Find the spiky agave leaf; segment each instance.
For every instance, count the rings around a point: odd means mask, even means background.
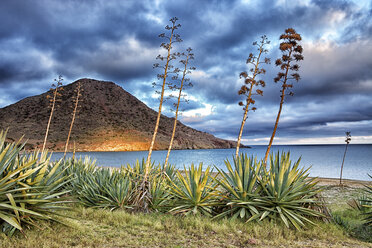
[[[58,221],[58,210],[66,208],[64,204],[69,202],[63,195],[69,192],[62,188],[69,179],[57,170],[61,164],[61,160],[52,166],[50,162],[50,156],[46,155],[41,155],[37,152],[30,154],[23,150],[24,146],[18,142],[5,144],[5,133],[1,131],[0,136],[0,222],[2,230],[11,234],[17,229],[23,231],[23,224],[34,224],[36,219],[45,219]]]
[[[167,164],[169,165],[162,164],[157,167],[158,173],[154,174],[151,180],[150,188],[150,192],[152,196],[152,200],[150,204],[150,207],[152,210],[164,212],[169,211],[171,207],[170,204],[171,196],[169,192],[170,185],[170,181],[171,181],[177,184],[179,182],[176,176],[178,171],[174,165]]]
[[[369,185],[365,185],[365,189],[364,190],[366,194],[365,198],[363,199],[362,200],[362,207],[366,208],[365,209],[365,213],[362,214],[366,217],[364,219],[365,223],[364,224],[368,226],[372,226],[372,187],[370,183]],[[371,175],[367,175],[371,178],[372,180],[372,176]]]
[[[115,169],[108,168],[104,168],[99,171],[103,176],[101,180],[98,184],[102,186],[102,195],[99,196],[102,200],[100,207],[110,208],[111,210],[120,209],[128,209],[132,208],[133,191],[133,184],[129,177],[122,177],[119,171]],[[96,175],[97,179],[102,177]]]
[[[169,188],[168,180],[161,177],[156,177],[151,180],[150,185],[151,201],[149,205],[149,208],[153,211],[160,212],[164,212],[170,209],[169,205],[170,197],[170,196],[168,188]]]
[[[142,181],[143,177],[145,173],[146,163],[146,162],[143,157],[141,161],[137,160],[136,161],[133,165],[127,164],[125,168],[123,165],[121,169],[124,171],[126,171],[133,181],[139,182]],[[161,171],[159,170],[160,164],[159,166],[155,166],[155,162],[150,162],[149,165],[149,177],[158,176],[159,176]]]
[[[270,155],[270,167],[266,176],[261,179],[259,177],[260,183],[263,187],[263,194],[256,201],[260,203],[259,207],[263,210],[259,214],[252,216],[250,220],[257,219],[261,220],[267,217],[273,219],[278,219],[284,223],[287,227],[293,226],[297,229],[299,229],[307,224],[316,224],[308,217],[324,217],[321,213],[310,208],[311,205],[316,205],[317,201],[316,194],[320,192],[321,188],[317,187],[315,179],[308,179],[308,169],[299,168],[300,159],[296,162],[292,164],[290,157],[290,153],[282,153],[280,157],[279,152],[274,156]]]
[[[134,184],[134,199],[133,203],[138,211],[164,211],[167,207],[167,202],[169,195],[167,192],[167,181],[166,177],[174,175],[175,167],[173,166],[168,166],[164,171],[164,167],[160,164],[156,166],[154,162],[150,162],[148,166],[148,173],[146,183],[144,183],[143,178],[145,174],[146,162],[143,158],[141,162],[137,160],[134,165],[127,164],[126,167],[122,166],[122,172],[130,178]]]
[[[97,160],[92,160],[87,155],[84,159],[80,157],[79,159],[72,159],[72,158],[64,160],[64,167],[63,165],[65,175],[71,177],[71,178],[70,182],[66,185],[67,190],[71,190],[71,194],[74,196],[78,195],[81,188],[81,182],[83,181],[92,175],[93,175],[98,168],[95,164]]]
[[[262,169],[262,163],[257,161],[253,156],[248,158],[246,154],[245,155],[241,154],[238,158],[233,157],[234,169],[228,160],[225,161],[227,172],[220,169],[216,168],[219,172],[221,180],[216,178],[217,183],[225,190],[221,196],[223,199],[222,204],[226,205],[227,207],[223,209],[221,213],[215,216],[215,218],[220,218],[226,216],[231,216],[232,219],[238,218],[247,219],[259,213],[256,205],[260,205],[255,200],[259,195],[262,189],[259,184],[257,177],[260,176]]]
[[[83,205],[87,207],[100,208],[107,208],[111,210],[120,209],[127,209],[132,207],[132,201],[134,188],[134,184],[127,170],[123,168],[119,169],[111,168],[103,168],[95,166],[95,160],[91,160],[88,156],[84,159],[74,160],[67,160],[66,163],[70,164],[69,170],[66,172],[74,177],[68,187],[72,190],[72,195]]]
[[[200,214],[212,217],[213,207],[218,204],[217,197],[217,186],[211,175],[210,165],[203,173],[202,167],[204,166],[200,163],[198,168],[192,164],[188,170],[184,165],[184,172],[185,176],[178,170],[176,176],[179,182],[175,182],[168,178],[170,184],[169,188],[169,192],[172,198],[172,202],[173,208],[169,212],[173,214],[180,214],[187,215],[191,214],[195,215]]]
[[[173,165],[167,164],[167,166],[164,165],[166,164],[162,164],[159,168],[161,171],[162,173],[163,171],[164,176],[168,177],[172,180],[175,180],[177,172],[177,170],[175,166]]]

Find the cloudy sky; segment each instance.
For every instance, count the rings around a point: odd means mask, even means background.
[[[115,82],[153,108],[157,108],[157,97],[152,86],[159,71],[153,69],[156,56],[165,52],[160,47],[162,40],[158,37],[173,16],[177,16],[182,27],[178,31],[184,41],[174,48],[180,50],[190,47],[194,49],[195,59],[192,63],[197,69],[189,76],[195,87],[187,90],[191,102],[185,106],[181,121],[194,128],[211,133],[221,138],[236,139],[244,110],[237,105],[242,99],[237,93],[242,83],[239,74],[248,68],[245,62],[249,53],[255,51],[252,43],[265,33],[271,42],[267,56],[273,61],[280,56],[278,48],[280,34],[288,27],[292,27],[303,36],[304,60],[300,65],[301,80],[294,87],[294,96],[286,99],[274,144],[343,143],[344,131],[351,131],[353,143],[372,143],[372,1],[365,0],[345,1],[298,0],[260,1],[248,0],[204,1],[196,0],[158,1],[68,0],[61,1],[45,0],[2,0],[0,4],[0,107],[4,107],[28,96],[40,94],[49,89],[51,82],[60,74],[64,76],[64,83],[69,83],[81,78],[91,78]],[[274,84],[273,79],[278,71],[273,64],[266,67],[264,97],[256,97],[257,111],[249,113],[243,136],[243,144],[267,144],[272,131],[279,104],[280,85]],[[172,116],[167,102],[165,115]]]

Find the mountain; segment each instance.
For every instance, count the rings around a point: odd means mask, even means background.
[[[77,151],[124,151],[147,150],[151,140],[157,113],[135,97],[113,82],[99,81],[91,79],[81,79],[63,87],[62,95],[53,116],[48,137],[47,148],[57,151],[63,150],[72,117],[73,104],[72,99],[78,82],[81,82],[83,90],[78,114],[73,127],[70,144],[70,150],[75,140]],[[26,98],[16,103],[0,109],[0,129],[8,129],[7,137],[11,140],[17,140],[24,135],[29,149],[41,148],[42,146],[50,111],[47,95],[52,95],[51,91],[42,94]],[[236,147],[236,142],[220,139],[210,134],[196,130],[178,122],[173,147],[175,149],[196,149],[229,148]],[[174,119],[162,115],[155,144],[155,149],[159,150],[168,148],[172,128]]]

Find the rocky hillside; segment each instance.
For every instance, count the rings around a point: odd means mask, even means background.
[[[61,101],[58,105],[53,117],[50,129],[47,147],[55,151],[62,150],[64,146],[72,116],[72,98],[78,81],[82,83],[83,94],[78,113],[73,129],[70,143],[72,148],[73,141],[75,141],[77,151],[122,151],[147,150],[150,143],[157,113],[148,107],[142,102],[119,86],[111,82],[100,81],[89,79],[82,79],[63,87]],[[23,134],[27,140],[29,149],[41,148],[50,111],[47,95],[53,95],[50,91],[43,94],[26,98],[16,103],[0,109],[0,129],[8,129],[8,138],[17,141]],[[231,148],[236,146],[236,142],[219,139],[210,134],[193,129],[179,122],[177,128],[173,149],[199,149],[222,148]],[[167,149],[173,124],[173,119],[162,115],[156,142],[155,149]]]

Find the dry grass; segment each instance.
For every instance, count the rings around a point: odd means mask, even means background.
[[[66,212],[72,219],[68,221],[69,226],[54,224],[44,223],[42,230],[34,229],[26,231],[26,237],[20,234],[11,238],[0,236],[1,247],[10,247],[29,248],[42,247],[48,248],[57,247],[372,247],[372,244],[364,243],[346,236],[341,228],[333,224],[318,223],[318,227],[311,227],[307,230],[298,232],[273,223],[265,222],[260,224],[254,223],[246,224],[241,222],[224,220],[218,221],[212,221],[206,218],[196,217],[184,218],[161,214],[132,214],[121,211],[113,212],[105,210],[99,210],[80,208],[76,208],[74,212]]]
[[[60,224],[41,222],[42,229],[33,228],[25,232],[26,237],[20,233],[10,238],[0,234],[0,247],[28,248],[77,247],[211,247],[347,247],[372,247],[372,243],[366,243],[350,237],[345,230],[335,224],[317,222],[318,225],[299,232],[278,224],[267,222],[247,224],[239,221],[231,221],[225,220],[213,221],[209,218],[197,217],[190,217],[186,218],[157,213],[147,214],[132,214],[121,211],[111,212],[107,210],[98,210],[78,207],[73,211],[64,212],[65,215],[71,217],[68,221],[68,226]],[[341,215],[350,214],[346,208],[346,201],[361,194],[360,188],[343,188],[329,187],[323,192],[330,207]]]

